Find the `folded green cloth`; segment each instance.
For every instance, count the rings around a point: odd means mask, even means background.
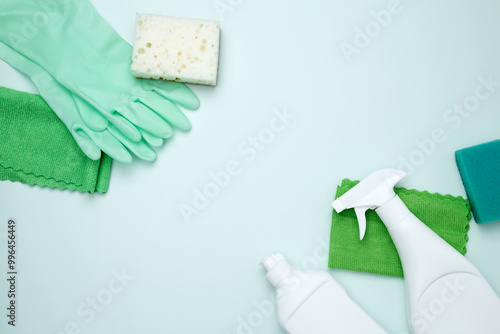
[[[66,127],[46,103],[41,96],[0,87],[0,180],[18,181],[32,185],[46,186],[52,188],[75,190],[92,193],[96,192],[105,193],[108,189],[112,159],[105,155],[96,161],[87,158],[78,146]]]
[[[366,211],[367,228],[364,240],[359,240],[359,228],[354,209],[344,211],[339,214],[333,210],[329,258],[329,267],[392,276],[403,277],[403,271],[397,251],[387,229],[374,210]],[[469,222],[471,218],[471,210],[469,202],[461,197],[454,197],[450,195],[432,194],[425,191],[410,190],[403,188],[394,188],[396,192],[412,213],[462,254],[466,254],[466,245],[468,238]],[[336,199],[344,194],[359,182],[344,179],[337,190]],[[423,243],[421,247],[427,247]]]

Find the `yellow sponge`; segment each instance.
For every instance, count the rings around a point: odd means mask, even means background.
[[[138,14],[136,20],[136,28],[133,52],[132,74],[139,78],[166,80],[205,85],[216,86],[217,82],[219,55],[220,27],[218,22],[214,21],[170,17],[158,15]]]

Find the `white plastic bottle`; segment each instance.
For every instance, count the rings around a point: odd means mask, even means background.
[[[384,169],[373,173],[331,204],[338,213],[349,208],[354,208],[360,225],[360,236],[362,240],[366,229],[365,210],[374,209],[387,227],[397,249],[403,266],[406,287],[408,320],[413,333],[438,334],[480,334],[500,334],[500,300],[486,280],[474,265],[410,212],[392,188],[407,174],[396,169]],[[498,261],[493,259],[492,265],[497,265]]]
[[[319,271],[304,271],[294,270],[281,254],[271,254],[264,259],[262,264],[268,272],[266,276],[267,280],[276,288],[278,321],[289,334],[335,334],[339,333],[368,334],[376,334],[387,333],[355,303],[351,300],[342,286],[327,272]]]

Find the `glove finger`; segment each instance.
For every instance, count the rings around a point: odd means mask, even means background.
[[[137,142],[141,140],[141,135],[138,129],[126,118],[118,114],[109,114],[107,118],[115,127],[119,129],[120,132],[131,140],[135,142]]]
[[[109,132],[126,147],[139,158],[145,161],[149,162],[153,162],[156,158],[156,154],[152,148],[143,140],[136,142],[131,141],[131,140],[123,135],[117,128],[112,125],[108,128]]]
[[[159,94],[175,103],[176,103],[187,109],[191,110],[195,110],[199,108],[200,102],[198,98],[192,91],[189,87],[184,84],[175,82],[160,81],[152,85],[150,82],[149,90],[153,90]]]
[[[73,137],[80,148],[86,156],[92,160],[97,160],[101,158],[101,150],[86,134],[86,133],[79,130],[70,131],[72,132]]]
[[[143,104],[138,100],[135,102],[125,104],[117,108],[117,112],[121,113],[128,121],[140,128],[158,137],[165,138],[170,134],[172,130],[168,123],[164,120],[148,107]],[[137,130],[139,134],[140,135],[139,131]]]
[[[184,131],[187,131],[191,129],[191,124],[188,118],[184,114],[174,103],[155,93],[151,92],[139,98],[140,101],[161,116],[167,121],[174,126]]]
[[[92,131],[91,129],[85,127],[81,127],[80,134],[84,133],[92,140],[94,144],[98,147],[105,153],[113,159],[121,163],[126,164],[130,164],[132,161],[132,157],[125,147],[120,143],[120,141],[107,130],[99,132]]]
[[[141,129],[139,129],[143,139],[151,146],[157,148],[163,146],[164,140],[161,138],[153,135]],[[168,138],[172,137],[171,136],[167,137]]]
[[[86,126],[95,131],[104,131],[107,127],[109,123],[107,119],[98,111],[85,101],[79,97],[73,94],[71,94],[76,105],[79,113],[82,119]]]

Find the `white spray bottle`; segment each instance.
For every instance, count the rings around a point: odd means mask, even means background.
[[[276,288],[278,321],[288,334],[325,334],[340,333],[359,334],[382,334],[386,332],[353,301],[349,297],[343,287],[329,274],[323,271],[303,271],[293,269],[281,254],[271,254],[264,259],[262,264],[268,272],[266,276],[267,280]]]
[[[338,213],[345,209],[354,208],[360,226],[360,238],[363,239],[366,228],[365,210],[374,209],[385,224],[399,253],[403,268],[406,287],[408,320],[413,333],[439,334],[448,333],[458,334],[465,333],[500,334],[500,300],[483,276],[468,260],[411,213],[392,188],[407,175],[398,169],[384,169],[373,173],[331,204]]]

